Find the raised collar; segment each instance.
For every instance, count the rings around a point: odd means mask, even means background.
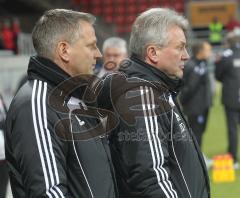
[[[42,80],[48,83],[51,87],[55,88],[60,85],[61,85],[61,90],[65,93],[70,94],[68,98],[71,96],[81,99],[85,92],[86,87],[89,86],[85,83],[89,81],[84,81],[84,78],[79,77],[73,78],[52,61],[49,59],[37,56],[32,56],[30,59],[28,67],[28,79],[31,80],[37,79]]]
[[[46,81],[54,86],[56,86],[58,85],[69,78],[70,78],[70,75],[68,74],[59,67],[59,66],[49,59],[37,56],[32,56],[30,59],[28,67],[28,78],[31,79],[37,79]]]
[[[129,64],[130,66],[126,68],[120,69],[130,75],[137,75],[144,79],[150,81],[152,81],[165,84],[166,87],[172,92],[178,93],[180,89],[183,84],[183,81],[180,79],[173,79],[169,77],[164,73],[151,65],[143,61],[133,54],[130,58],[131,59],[129,60],[134,62],[134,64]]]

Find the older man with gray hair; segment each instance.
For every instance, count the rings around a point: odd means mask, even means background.
[[[184,68],[184,63],[190,58],[186,49],[186,33],[188,29],[188,23],[186,19],[174,11],[166,8],[153,8],[142,13],[138,16],[133,25],[130,40],[130,58],[123,62],[119,69],[124,75],[112,75],[111,84],[111,98],[113,109],[120,119],[120,123],[112,134],[110,139],[111,151],[120,191],[121,197],[128,198],[210,198],[210,192],[208,175],[202,154],[192,132],[179,107],[176,97],[181,86]],[[105,101],[106,105],[111,102]]]
[[[119,37],[110,37],[104,41],[102,49],[103,55],[103,65],[98,74],[99,77],[103,77],[106,74],[111,73],[118,70],[120,65],[121,61],[127,58],[127,44],[125,40]]]

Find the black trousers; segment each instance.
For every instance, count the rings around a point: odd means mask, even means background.
[[[204,132],[206,128],[208,116],[208,112],[209,112],[207,108],[206,110],[201,113],[202,114],[188,116],[188,120],[190,127],[191,127],[199,145],[201,148],[202,142],[202,137]]]
[[[237,157],[238,143],[238,134],[237,127],[240,122],[240,110],[236,110],[229,108],[225,106],[226,119],[227,123],[228,137],[228,151],[232,156],[235,162],[237,161]]]
[[[8,171],[6,162],[4,162],[0,161],[0,198],[4,198],[6,197],[6,193],[8,181]]]

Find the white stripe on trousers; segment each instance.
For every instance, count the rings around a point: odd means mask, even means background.
[[[44,178],[46,186],[46,193],[49,197],[53,198],[52,193],[56,198],[60,197],[64,198],[64,196],[60,189],[58,188],[59,180],[58,170],[57,169],[55,155],[54,157],[50,133],[47,127],[46,103],[46,101],[47,83],[44,83],[43,89],[42,86],[42,81],[34,80],[34,83],[32,97],[32,111],[35,133],[38,147],[41,161],[42,169],[43,167]],[[47,164],[45,164],[44,155],[47,161]],[[50,175],[50,182],[47,174],[47,173]],[[35,102],[37,103],[37,107],[35,106]],[[43,93],[42,98],[41,95],[42,91]],[[53,168],[51,163],[51,162],[53,162]],[[51,191],[52,194],[50,194]]]
[[[158,128],[157,117],[153,109],[154,119],[154,123],[153,120],[153,116],[151,110],[155,107],[154,102],[152,89],[150,90],[146,87],[145,86],[145,90],[141,85],[140,89],[141,93],[142,104],[144,116],[145,123],[148,137],[153,163],[153,169],[156,173],[157,179],[159,185],[163,191],[167,198],[178,198],[177,194],[175,190],[173,190],[172,185],[168,178],[169,178],[167,172],[163,167],[164,158],[163,153],[158,135]],[[146,95],[147,104],[144,97]],[[150,125],[151,131],[149,128],[149,123],[150,121]],[[159,150],[161,154],[161,158],[159,155]],[[153,122],[155,125],[155,131],[154,129]],[[151,95],[150,97],[149,93],[151,90]],[[161,179],[160,177],[161,174]],[[151,101],[150,100],[151,97]]]

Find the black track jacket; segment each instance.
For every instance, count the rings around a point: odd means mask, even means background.
[[[222,104],[231,109],[238,110],[240,110],[240,48],[239,44],[223,51],[223,53],[221,59],[216,62],[216,66],[215,73],[216,79],[222,82]]]
[[[150,65],[140,60],[135,55],[130,58],[122,62],[121,66],[120,73],[111,74],[107,76],[104,83],[104,87],[99,105],[103,108],[113,109],[115,113],[119,116],[119,123],[115,128],[111,134],[111,152],[116,172],[121,198],[210,198],[210,191],[208,175],[201,152],[176,102],[176,98],[180,83],[180,81],[170,79],[166,75]],[[108,97],[107,90],[110,90],[110,97]]]
[[[191,60],[189,60],[185,66],[184,73],[184,86],[181,90],[180,96],[180,100],[183,107],[184,112],[187,116],[198,115],[202,114],[202,112],[204,112],[210,108],[212,101],[212,96],[211,96],[209,72],[208,73],[207,62],[204,60],[199,60],[193,57]]]
[[[65,86],[62,82],[70,77],[54,63],[47,59],[39,57],[31,57],[28,69],[28,81],[21,87],[11,104],[7,117],[6,128],[6,157],[10,170],[10,178],[14,198],[41,198],[45,197],[54,198],[113,198],[117,197],[109,147],[105,136],[88,135],[89,129],[99,127],[96,116],[91,116],[90,107],[77,96],[81,94],[81,90],[70,92],[79,84],[63,87]],[[86,134],[82,136],[78,136],[78,134]]]

